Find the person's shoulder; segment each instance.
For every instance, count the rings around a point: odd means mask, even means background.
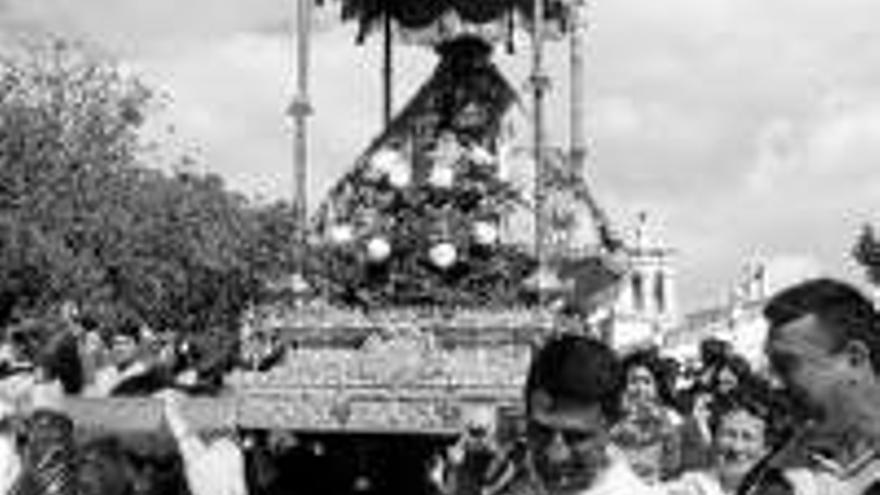
[[[721,493],[720,485],[716,476],[711,473],[704,470],[691,470],[670,481],[666,482],[662,485],[665,493],[674,494],[698,494]]]
[[[792,484],[790,479],[782,469],[767,469],[760,473],[760,476],[756,476],[751,479],[747,479],[738,490],[737,495],[795,495],[797,492]]]
[[[792,436],[783,446],[763,459],[748,474],[737,494],[744,495],[783,495],[799,493],[792,482],[790,473],[805,469],[809,470],[815,466],[808,453],[808,446],[811,436],[810,428],[803,428]]]
[[[510,482],[495,493],[498,495],[539,495],[543,493],[529,477],[521,474],[519,474]]]

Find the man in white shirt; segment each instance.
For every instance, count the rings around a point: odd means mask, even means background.
[[[764,314],[770,325],[766,346],[767,357],[772,370],[807,417],[800,431],[787,446],[775,453],[750,476],[740,493],[753,495],[880,495],[880,315],[869,298],[847,283],[830,279],[814,279],[788,288],[773,296],[764,309]]]
[[[527,419],[527,453],[523,473],[507,492],[513,494],[583,495],[642,495],[658,493],[638,478],[620,451],[611,444],[609,432],[621,415],[621,403],[624,381],[622,366],[612,350],[599,341],[577,335],[563,335],[548,342],[535,356],[529,370],[525,392]]]

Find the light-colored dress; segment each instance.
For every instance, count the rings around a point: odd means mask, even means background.
[[[607,470],[600,475],[593,487],[580,495],[664,495],[663,491],[656,487],[648,485],[636,474],[623,453],[613,447],[610,455],[611,463]]]
[[[672,475],[679,469],[682,419],[672,410],[655,404],[643,404],[630,410],[612,431],[612,439],[615,444],[626,456],[634,471],[645,481],[650,484],[655,484]]]

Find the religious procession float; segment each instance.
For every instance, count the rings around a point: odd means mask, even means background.
[[[310,10],[338,6],[340,2],[297,2],[298,86],[290,112],[295,124],[296,211],[302,226],[293,243],[298,264],[285,297],[254,308],[243,320],[242,339],[261,333],[280,339],[287,349],[284,360],[268,371],[238,371],[227,378],[228,392],[218,397],[191,399],[186,408],[196,426],[354,434],[452,435],[476,411],[514,419],[532,348],[549,335],[560,330],[604,332],[601,319],[590,321],[627,271],[627,254],[585,181],[586,137],[584,126],[585,3],[581,1],[483,0],[349,0],[341,2],[343,18],[359,22],[358,42],[371,35],[383,37],[385,128],[358,156],[313,213],[307,213],[306,181],[310,166],[306,152],[309,100]],[[544,67],[543,43],[548,39],[570,43],[570,142],[565,149],[547,139],[545,98],[550,86]],[[415,40],[436,52],[438,61],[431,76],[397,112],[392,104],[394,46],[404,39]],[[161,413],[157,403],[149,399],[121,399],[110,409],[101,401],[78,400],[70,406],[81,422],[94,426],[158,424]],[[528,93],[522,94],[496,67],[492,55],[502,50],[519,51],[533,61]]]

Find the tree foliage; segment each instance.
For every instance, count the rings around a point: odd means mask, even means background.
[[[123,74],[116,66],[78,47],[56,41],[28,46],[2,59],[0,70],[0,284],[0,318],[6,321],[17,314],[40,311],[62,300],[75,300],[109,326],[118,318],[135,319],[159,329],[194,331],[230,326],[255,294],[259,281],[285,265],[277,251],[286,251],[284,221],[287,212],[282,205],[259,209],[228,190],[218,176],[171,175],[158,171],[141,137],[141,127],[157,106],[156,95],[136,79]]]

